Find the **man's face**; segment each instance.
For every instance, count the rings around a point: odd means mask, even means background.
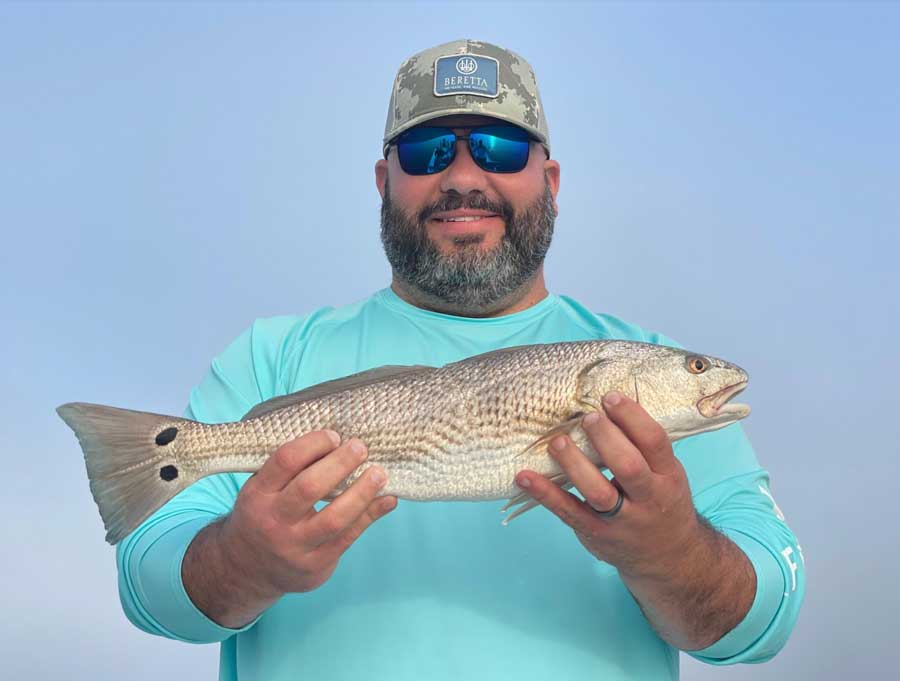
[[[465,140],[457,144],[456,158],[444,171],[431,175],[407,175],[400,167],[395,146],[391,147],[387,159],[376,163],[376,183],[382,198],[382,242],[396,276],[428,298],[447,304],[459,313],[488,314],[531,280],[540,268],[550,242],[557,210],[555,200],[559,182],[559,164],[547,159],[542,146],[532,142],[527,166],[521,172],[504,174],[486,172],[475,164]],[[467,127],[495,123],[497,119],[469,115],[438,118],[426,124],[452,127],[458,134],[466,134]],[[476,218],[468,221],[452,220],[461,217]]]

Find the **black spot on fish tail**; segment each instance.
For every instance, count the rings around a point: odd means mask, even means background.
[[[155,441],[158,446],[165,446],[174,440],[177,434],[178,430],[176,427],[169,427],[160,432],[156,437]]]
[[[178,477],[178,470],[175,466],[171,465],[165,465],[160,470],[160,478],[165,481],[169,481],[173,480]]]

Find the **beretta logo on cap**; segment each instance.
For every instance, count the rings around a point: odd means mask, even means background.
[[[457,54],[439,57],[435,62],[435,69],[434,94],[439,97],[452,95],[467,94],[491,98],[496,98],[499,93],[499,63],[497,59],[481,55],[467,54],[461,55]]]

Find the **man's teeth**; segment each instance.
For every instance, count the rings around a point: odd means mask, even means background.
[[[443,222],[472,222],[480,220],[485,218],[494,216],[468,216],[466,217],[438,218],[436,220]]]

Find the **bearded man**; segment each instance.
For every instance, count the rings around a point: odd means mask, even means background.
[[[183,641],[220,644],[220,680],[338,679],[645,680],[678,679],[679,650],[716,665],[767,661],[783,647],[796,621],[806,585],[800,547],[770,495],[768,480],[739,424],[671,444],[663,429],[632,399],[615,391],[604,398],[603,409],[584,416],[583,428],[609,469],[601,472],[567,436],[552,441],[551,450],[580,497],[525,469],[515,477],[520,488],[544,506],[504,529],[494,503],[402,503],[381,494],[386,472],[373,465],[332,503],[320,502],[366,458],[366,443],[328,431],[311,432],[281,447],[257,473],[212,475],[194,484],[156,512],[117,546],[121,599],[128,618],[145,631]],[[393,272],[391,286],[354,305],[257,321],[219,356],[191,397],[186,416],[209,423],[239,420],[255,403],[381,365],[420,364],[436,366],[495,349],[527,344],[609,338],[675,345],[672,340],[547,291],[543,268],[557,213],[560,165],[550,157],[550,138],[533,71],[524,58],[494,45],[464,39],[428,49],[403,62],[395,79],[384,138],[384,157],[375,164],[376,185],[382,197],[381,238]]]

